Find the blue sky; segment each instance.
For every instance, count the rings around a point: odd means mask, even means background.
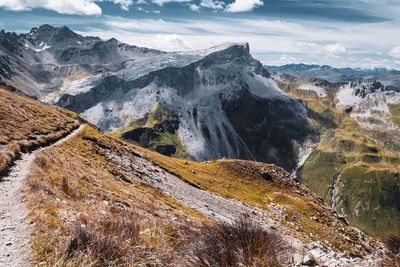
[[[107,39],[113,37],[127,43],[171,51],[181,50],[202,49],[225,42],[249,42],[254,56],[265,64],[278,65],[290,63],[304,63],[327,64],[340,67],[361,67],[366,68],[383,67],[400,69],[400,0],[49,0],[48,0],[0,0],[0,27],[8,31],[25,32],[36,26],[47,23],[57,26],[66,25],[84,35],[95,35]]]

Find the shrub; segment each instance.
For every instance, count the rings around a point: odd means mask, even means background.
[[[155,225],[141,225],[145,222],[135,214],[127,211],[122,211],[118,213],[113,213],[101,218],[80,218],[79,220],[85,223],[76,226],[65,249],[64,256],[62,261],[64,265],[80,266],[85,265],[104,267],[109,266],[139,266],[171,266],[173,256],[168,247],[157,248],[145,242],[141,235],[149,226],[153,227]]]
[[[102,235],[92,229],[83,227],[77,227],[73,236],[68,245],[66,252],[67,259],[71,259],[75,256],[79,256],[80,253],[90,255],[95,259],[95,266],[114,266],[121,263],[124,256],[124,250],[117,241],[117,239],[109,235]]]
[[[280,237],[276,234],[268,232],[259,226],[246,219],[242,219],[231,224],[221,223],[211,226],[205,226],[199,235],[199,240],[192,245],[190,258],[190,265],[195,266],[235,267],[244,266],[280,266],[278,259],[278,252],[284,249],[283,243]]]
[[[132,249],[138,244],[140,229],[136,221],[131,216],[129,219],[117,216],[117,217],[108,216],[92,222],[90,225],[82,225],[76,226],[74,231],[65,251],[66,261],[72,261],[77,259],[81,256],[89,256],[94,266],[112,266],[121,265],[125,262],[129,261],[128,258],[131,257]]]

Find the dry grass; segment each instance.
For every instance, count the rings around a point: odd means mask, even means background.
[[[400,267],[400,237],[391,237],[386,241],[386,245],[388,249],[389,253],[389,258],[384,262],[384,266],[391,267]]]
[[[245,219],[241,219],[232,224],[220,223],[211,226],[207,226],[202,229],[201,234],[196,241],[192,245],[190,256],[192,256],[190,262],[191,266],[202,267],[207,267],[211,266],[216,267],[267,267],[280,266],[278,259],[278,255],[286,249],[283,242],[279,236],[275,234],[267,232],[258,225],[256,225]]]
[[[51,108],[38,102],[23,96],[17,95],[6,90],[0,89],[0,173],[6,172],[7,169],[18,156],[22,152],[29,151],[38,147],[46,145],[59,139],[66,135],[79,125],[79,121],[70,114],[58,108]]]
[[[157,229],[168,225],[144,225],[145,220],[135,213],[127,212],[122,210],[114,209],[109,215],[94,219],[87,218],[82,219],[84,224],[76,225],[68,242],[64,254],[63,262],[74,265],[88,264],[92,266],[122,266],[145,265],[153,266],[172,265],[174,258],[174,247],[169,244],[163,244],[163,248],[158,248],[148,242],[148,233],[146,232],[149,227]],[[168,242],[168,237],[165,237],[165,241]]]
[[[304,187],[296,184],[286,171],[273,165],[247,161],[227,160],[201,163],[170,158],[142,148],[134,148],[153,162],[184,180],[198,187],[228,198],[236,199],[262,209],[288,228],[294,236],[305,242],[318,241],[333,249],[361,255],[368,253],[368,249],[359,242],[357,233],[353,228],[338,220],[329,208],[324,204],[323,200]],[[261,175],[261,170],[270,172],[273,179],[267,179]],[[269,209],[270,205],[280,208],[279,212]]]
[[[24,192],[27,198],[30,216],[35,223],[33,231],[32,244],[35,254],[34,263],[49,266],[174,266],[179,259],[181,249],[201,225],[210,221],[195,211],[181,205],[171,198],[158,190],[138,183],[118,171],[118,167],[109,162],[99,152],[99,146],[119,147],[119,142],[102,135],[88,125],[81,134],[64,144],[41,152],[36,159]],[[99,144],[91,141],[98,136]]]
[[[175,200],[155,189],[136,182],[118,171],[119,166],[112,165],[100,152],[99,146],[111,148],[117,153],[135,153],[131,146],[102,135],[92,128],[86,127],[82,133],[66,143],[42,152],[35,161],[34,167],[29,177],[27,187],[24,192],[28,200],[30,215],[34,222],[33,237],[32,241],[35,254],[34,264],[45,266],[189,266],[206,266],[199,263],[213,259],[211,266],[277,266],[277,252],[282,248],[280,238],[276,235],[268,233],[248,221],[239,221],[233,225],[223,224],[216,225],[195,211],[178,204]],[[226,253],[221,257],[209,254],[211,246],[217,246]]]

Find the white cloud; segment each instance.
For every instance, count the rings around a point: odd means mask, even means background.
[[[113,3],[120,5],[122,9],[126,10],[127,11],[128,11],[130,6],[133,5],[133,0],[111,0],[111,2],[115,2]]]
[[[348,50],[345,47],[339,44],[333,44],[329,45],[323,46],[323,51],[327,53],[328,55],[333,56],[337,56],[337,55],[345,53]]]
[[[164,4],[171,3],[187,3],[192,1],[190,0],[151,0],[151,2],[160,6],[163,6]]]
[[[296,58],[287,54],[282,54],[279,59],[278,62],[279,62],[278,65],[291,64],[296,62],[297,60]]]
[[[192,47],[188,41],[186,40],[181,36],[176,34],[165,34],[161,35],[157,35],[156,38],[152,40],[152,46],[153,48],[165,51],[183,51],[192,50]]]
[[[264,4],[262,0],[234,0],[236,1],[232,3],[227,6],[226,11],[229,12],[235,13],[238,12],[245,12],[252,11],[253,9],[263,5]]]
[[[200,6],[199,6],[195,4],[190,4],[189,7],[192,11],[198,12],[200,10]]]
[[[49,10],[55,11],[62,14],[68,14],[91,15],[98,15],[102,14],[102,10],[96,2],[110,1],[121,6],[122,9],[127,10],[133,4],[133,0],[0,0],[0,7],[13,11],[28,11],[37,8],[41,8]]]
[[[55,11],[59,13],[70,14],[93,15],[98,15],[102,13],[101,8],[92,0],[73,0],[75,1],[67,0],[0,0],[0,7],[10,10],[15,11],[22,11],[31,10],[35,8],[42,8]]]
[[[315,43],[296,42],[295,45],[301,52],[307,53],[309,54],[324,55],[332,57],[336,57],[347,52],[347,48],[339,44],[335,44],[323,45]]]
[[[148,34],[190,34],[192,31],[188,29],[181,24],[176,22],[169,21],[162,19],[141,19],[135,20],[120,18],[114,18],[105,20],[105,24],[113,30],[117,31],[121,30],[139,33],[143,33],[144,31]]]
[[[225,3],[221,1],[211,0],[202,0],[199,5],[205,8],[216,9],[223,9],[225,4]]]
[[[399,47],[395,47],[389,51],[388,55],[389,55],[395,58],[400,58],[400,45]]]

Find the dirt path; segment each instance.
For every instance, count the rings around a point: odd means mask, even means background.
[[[26,154],[22,154],[20,159],[16,161],[10,172],[6,177],[2,177],[0,181],[0,262],[0,267],[12,267],[29,266],[29,254],[30,222],[27,216],[27,211],[25,205],[24,200],[20,191],[24,184],[26,176],[28,175],[32,164],[36,156],[40,151],[62,144],[75,136],[84,129],[84,124],[75,130],[66,137],[49,146],[42,148]]]

